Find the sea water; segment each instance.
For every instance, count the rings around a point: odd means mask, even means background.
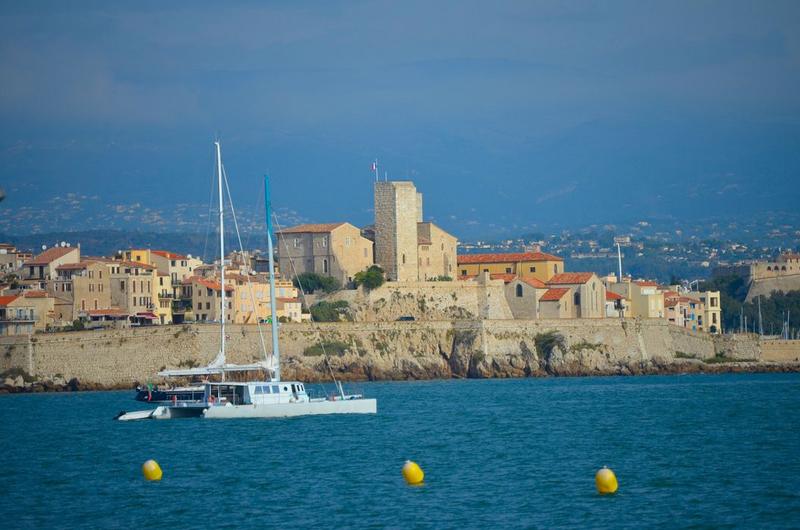
[[[378,415],[309,417],[280,420],[200,420],[114,422],[116,412],[136,408],[132,392],[14,395],[0,397],[0,449],[3,477],[0,511],[5,528],[80,527],[111,528],[368,528],[737,527],[800,527],[800,374],[673,376],[367,383],[356,386],[378,402]],[[605,464],[616,472],[620,486],[616,496],[599,496],[594,487],[594,473]],[[426,473],[424,486],[412,487],[404,484],[400,469],[407,458],[417,461]],[[165,475],[161,482],[148,483],[142,478],[141,464],[151,457],[159,462]]]

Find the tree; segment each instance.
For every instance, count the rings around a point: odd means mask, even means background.
[[[305,273],[301,273],[294,278],[293,283],[296,287],[305,293],[312,293],[318,290],[322,290],[326,293],[330,293],[336,291],[341,287],[340,283],[337,279],[330,276],[326,276],[310,272]]]
[[[384,283],[384,272],[378,265],[373,265],[364,271],[361,271],[355,274],[354,278],[354,282],[357,287],[363,285],[368,290],[376,289]]]
[[[310,307],[310,311],[312,320],[318,322],[338,322],[342,320],[342,317],[346,315],[349,308],[349,305],[347,301],[338,301],[332,302],[322,301]]]

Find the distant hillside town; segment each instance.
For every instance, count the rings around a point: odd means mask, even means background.
[[[423,196],[410,181],[376,181],[374,187],[374,224],[360,228],[346,221],[284,227],[276,231],[277,308],[270,308],[267,256],[257,252],[239,251],[228,254],[223,263],[205,263],[198,258],[168,250],[141,248],[124,249],[111,256],[84,255],[81,246],[62,243],[36,255],[8,244],[0,244],[0,335],[14,335],[57,330],[178,324],[188,322],[214,322],[220,319],[224,288],[228,322],[255,325],[274,316],[283,322],[308,322],[320,307],[335,307],[340,313],[347,304],[345,293],[413,286],[423,297],[419,313],[398,316],[405,320],[432,318],[424,312],[425,292],[452,293],[451,318],[474,318],[484,313],[476,306],[496,304],[488,299],[495,291],[504,299],[501,315],[518,319],[661,319],[695,333],[722,333],[721,303],[719,291],[697,292],[680,285],[662,285],[654,281],[592,271],[566,271],[564,259],[536,248],[521,252],[459,254],[457,238],[423,217]],[[472,309],[459,311],[458,293],[470,292]],[[220,267],[225,266],[225,285],[220,280]],[[315,319],[325,318],[319,310]]]

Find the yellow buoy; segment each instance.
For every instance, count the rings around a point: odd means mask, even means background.
[[[598,493],[603,494],[611,494],[616,492],[618,488],[618,484],[617,479],[613,471],[605,466],[603,468],[597,471],[595,478],[596,486]]]
[[[412,461],[407,460],[404,465],[402,469],[402,473],[405,480],[409,485],[418,485],[423,483],[424,477],[424,473],[418,464]]]
[[[158,463],[154,460],[150,459],[145,462],[142,466],[142,472],[146,480],[151,481],[160,481],[163,474],[161,469]]]

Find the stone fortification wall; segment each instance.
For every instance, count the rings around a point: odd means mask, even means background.
[[[702,369],[704,359],[724,351],[732,358],[759,359],[757,339],[746,336],[725,343],[706,335],[693,335],[674,328],[662,320],[555,320],[549,321],[489,320],[331,323],[327,324],[283,324],[281,338],[283,375],[285,379],[328,380],[330,369],[344,380],[416,379],[462,377],[505,377],[555,374],[562,375],[653,373]],[[201,366],[210,362],[220,347],[217,326],[196,324],[119,330],[42,334],[31,337],[8,337],[0,340],[0,369],[20,368],[40,379],[77,379],[83,383],[110,386],[124,386],[155,379],[155,372],[165,368]],[[244,364],[262,358],[257,327],[236,325],[228,329],[229,361]],[[269,329],[264,329],[264,343],[270,344]]]
[[[347,300],[351,307],[351,314],[356,321],[371,322],[394,321],[401,317],[411,316],[418,320],[469,320],[477,317],[495,319],[511,319],[512,315],[505,297],[503,281],[488,281],[485,286],[476,281],[424,282],[388,282],[379,288],[366,293],[362,291],[342,291],[331,296],[329,300]]]
[[[746,299],[746,301],[751,301],[762,295],[768,298],[773,291],[781,291],[786,292],[796,290],[800,290],[800,274],[787,274],[778,277],[759,279],[755,279],[751,282]]]
[[[762,340],[761,345],[763,360],[775,362],[800,362],[800,340]]]

